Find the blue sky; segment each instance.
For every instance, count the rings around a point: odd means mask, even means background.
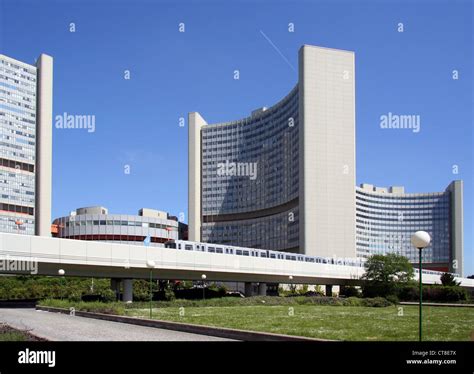
[[[465,181],[465,267],[467,275],[474,273],[473,229],[473,119],[472,72],[473,58],[472,5],[467,1],[427,2],[389,1],[385,2],[233,1],[173,1],[115,1],[93,2],[0,0],[0,52],[31,64],[41,52],[54,56],[54,114],[87,114],[96,116],[96,132],[77,129],[54,129],[53,170],[53,217],[61,216],[80,206],[105,205],[111,212],[132,214],[142,207],[158,208],[176,214],[187,211],[187,127],[179,127],[179,118],[198,110],[209,123],[231,120],[246,116],[255,108],[271,105],[286,95],[297,82],[297,74],[289,65],[297,67],[297,51],[303,43],[356,51],[356,67],[357,184],[365,182],[382,186],[404,185],[408,192],[442,191],[454,178]],[[389,113],[421,115],[421,131],[380,129],[380,116]],[[264,37],[262,31],[288,60],[288,64]],[[124,70],[130,70],[131,80],[124,80]],[[290,21],[295,24],[294,33],[287,32]],[[459,79],[452,80],[452,70],[459,71]],[[240,70],[240,80],[234,80],[234,70]],[[186,31],[180,34],[178,26],[183,21]],[[404,28],[403,34],[396,30],[400,21]],[[69,32],[71,22],[75,23],[76,32]],[[130,174],[124,173],[125,165],[130,165]],[[458,174],[453,174],[453,165],[458,165]]]

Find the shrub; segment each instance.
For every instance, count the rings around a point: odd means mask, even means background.
[[[392,305],[391,302],[386,299],[382,297],[376,297],[374,298],[369,298],[363,299],[363,306],[370,307],[387,307],[391,305]]]
[[[308,291],[308,286],[309,285],[305,284],[299,289],[298,289],[297,293],[300,295],[305,295]]]
[[[386,298],[386,300],[390,302],[392,304],[399,304],[399,298],[395,295],[388,295]]]
[[[72,302],[77,302],[81,301],[82,297],[82,293],[79,291],[73,291],[75,292],[71,292],[68,296],[68,300]]]
[[[423,286],[423,300],[427,301],[440,302],[453,302],[464,301],[469,300],[469,296],[466,290],[459,286],[445,286],[436,285],[432,286]],[[398,296],[400,300],[405,301],[419,301],[419,287],[405,287],[401,289],[400,288]]]
[[[349,297],[344,300],[344,306],[364,306],[363,298],[362,300],[361,298],[352,296],[353,297]]]
[[[358,289],[353,286],[341,286],[340,289],[340,293],[339,291],[340,296],[351,297],[360,297],[360,293],[359,289]]]
[[[225,285],[221,285],[218,287],[218,291],[219,295],[225,296],[227,294],[228,290],[226,286]]]
[[[173,290],[169,288],[166,288],[164,294],[165,300],[170,301],[176,299],[176,298],[175,294]]]
[[[468,295],[466,290],[458,286],[445,286],[443,287],[431,287],[427,288],[426,295],[426,299],[429,300],[444,302],[450,302],[463,301],[468,300]],[[425,297],[425,290],[423,293]]]
[[[110,289],[105,289],[101,291],[100,295],[102,299],[102,301],[107,302],[111,302],[116,301],[116,295],[114,291]]]
[[[311,297],[298,296],[289,297],[256,296],[245,298],[234,298],[230,297],[201,300],[178,299],[167,301],[153,301],[153,308],[160,308],[197,307],[222,307],[263,305],[270,306],[310,305],[344,306],[365,307],[386,307],[392,305],[390,302],[383,298],[377,298],[367,299],[352,297],[342,299],[338,298],[321,296]],[[70,309],[71,306],[78,310],[109,314],[115,314],[124,315],[126,310],[137,309],[149,309],[149,302],[136,302],[128,304],[120,302],[74,302],[66,300],[57,300],[47,299],[39,302],[39,305]]]
[[[443,273],[440,278],[441,282],[443,286],[459,286],[461,282],[457,282],[455,279],[454,275],[450,273]]]
[[[415,286],[406,286],[399,288],[397,297],[398,296],[399,300],[404,301],[411,301],[418,300],[419,298],[419,291],[417,287]]]

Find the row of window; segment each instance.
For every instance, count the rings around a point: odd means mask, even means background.
[[[2,166],[14,169],[32,172],[34,172],[34,165],[27,163],[17,161],[9,159],[1,158],[0,159],[0,166]]]
[[[416,196],[402,195],[396,195],[392,196],[388,195],[377,195],[366,193],[356,190],[356,199],[369,202],[385,201],[390,202],[390,200],[401,200],[400,204],[404,203],[408,203],[415,204],[432,202],[434,203],[439,201],[439,198],[443,197],[445,194],[437,192],[433,193],[428,193],[425,195]],[[362,195],[367,197],[370,199],[365,199],[358,195]]]
[[[33,207],[29,207],[12,204],[2,203],[0,203],[0,210],[11,212],[20,213],[31,215],[34,215],[34,209]]]
[[[165,225],[165,224],[152,223],[144,222],[133,221],[111,220],[80,220],[76,221],[69,221],[65,222],[65,227],[93,226],[117,226],[140,227],[160,229],[166,229],[170,231],[177,231],[178,229],[177,227]]]

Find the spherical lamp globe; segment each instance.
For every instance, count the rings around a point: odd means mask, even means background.
[[[412,245],[417,248],[420,249],[426,248],[430,244],[431,238],[429,234],[427,232],[423,231],[417,231],[412,235],[411,240]]]

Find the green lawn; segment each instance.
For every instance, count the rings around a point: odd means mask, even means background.
[[[14,329],[9,326],[5,325],[1,325],[3,326],[0,326],[0,341],[26,341],[31,340],[31,337],[27,332]]]
[[[180,314],[180,309],[175,307],[159,308],[153,308],[153,318],[186,323],[277,333],[327,339],[361,341],[414,341],[418,339],[418,306],[394,306],[381,308],[367,307],[314,305],[272,306],[261,306],[201,307],[186,307],[182,309]],[[455,340],[462,341],[469,340],[471,332],[474,328],[474,309],[470,308],[436,307],[424,307],[424,340],[439,341]],[[149,317],[149,309],[136,309],[130,308],[125,311],[126,315]]]
[[[19,332],[3,332],[1,333],[0,334],[0,341],[26,341],[27,339],[25,335]]]

